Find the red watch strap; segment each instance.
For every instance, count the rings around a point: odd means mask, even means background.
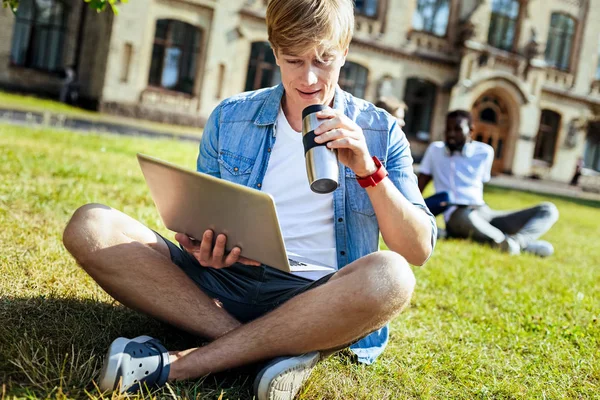
[[[358,177],[357,175],[357,180],[359,184],[362,188],[372,187],[376,185],[388,176],[388,172],[377,157],[373,156],[372,158],[375,163],[377,170],[371,175],[367,177]]]

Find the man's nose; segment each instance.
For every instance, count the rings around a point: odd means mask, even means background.
[[[309,65],[304,73],[304,78],[307,85],[313,85],[317,83],[318,81],[318,77],[314,68],[312,65]]]

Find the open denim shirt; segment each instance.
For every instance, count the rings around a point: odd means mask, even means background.
[[[240,94],[225,100],[213,111],[206,124],[202,138],[197,163],[197,171],[260,190],[276,138],[276,122],[284,89],[281,84],[275,87]],[[436,231],[435,220],[425,205],[412,167],[413,161],[409,147],[409,143],[393,117],[364,100],[358,99],[336,87],[334,108],[342,111],[362,128],[370,154],[378,157],[386,168],[393,183],[408,200],[430,216],[432,228],[432,245],[435,245]],[[334,218],[338,267],[342,268],[352,262],[379,249],[379,229],[374,209],[365,190],[359,186],[354,171],[339,163],[340,179],[339,186],[334,193]],[[389,339],[388,325],[355,342],[350,348],[357,355],[360,362],[371,364],[382,353]]]

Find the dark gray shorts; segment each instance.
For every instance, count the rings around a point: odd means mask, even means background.
[[[212,298],[217,299],[221,302],[225,310],[239,321],[245,323],[266,314],[293,297],[326,283],[331,277],[333,273],[326,276],[316,281],[293,275],[265,265],[257,266],[248,266],[238,263],[227,268],[217,269],[201,266],[194,256],[157,233],[168,245],[172,262],[180,267],[201,289],[205,293]]]

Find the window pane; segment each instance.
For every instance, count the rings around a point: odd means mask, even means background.
[[[496,155],[496,159],[500,159],[502,158],[503,148],[503,139],[500,138],[498,141],[497,148],[495,149]]]
[[[405,119],[406,123],[404,130],[409,136],[416,136],[420,133],[419,137],[426,137],[430,136],[431,119],[433,114],[433,109],[435,105],[436,91],[436,87],[433,83],[417,78],[411,78],[407,80],[404,100],[408,108]]]
[[[153,48],[151,64],[150,72],[149,77],[149,83],[156,86],[160,85],[161,79],[161,74],[162,66],[164,58],[164,47],[160,45],[155,44]]]
[[[339,83],[340,87],[344,90],[359,98],[364,98],[366,92],[366,88],[368,76],[368,70],[364,67],[356,63],[347,61],[341,69]]]
[[[256,42],[252,44],[249,63],[245,90],[248,91],[272,86],[280,82],[279,68],[276,64],[273,52],[268,42]]]
[[[30,38],[30,33],[31,31],[29,23],[17,20],[15,26],[13,37],[11,52],[11,58],[12,62],[18,65],[24,65],[25,63],[27,49]]]
[[[178,21],[171,21],[171,35],[170,40],[173,45],[180,46],[184,46],[186,39],[191,41],[194,37],[187,38],[185,34],[189,32],[186,28],[186,24]]]
[[[175,87],[178,81],[179,77],[179,71],[181,55],[181,48],[173,47],[166,48],[162,74],[161,81],[161,86],[166,88],[171,89]]]
[[[377,15],[378,0],[355,0],[355,9],[358,14],[361,14],[366,16],[373,17]]]
[[[552,164],[554,159],[554,155],[560,122],[560,115],[552,111],[544,110],[542,112],[534,153],[534,158]]]
[[[158,20],[156,24],[155,40],[156,39],[161,39],[166,40],[167,38],[167,34],[168,30],[169,20]]]
[[[157,20],[156,24],[155,37],[149,76],[149,84],[162,87],[171,90],[190,94],[194,93],[195,80],[197,71],[199,49],[202,38],[202,31],[192,25],[176,20]]]
[[[11,54],[11,60],[15,63],[22,66],[54,71],[61,69],[64,40],[64,32],[66,28],[66,16],[67,10],[61,2],[54,0],[25,0],[20,3],[17,13],[13,36]]]
[[[447,27],[449,14],[449,0],[418,0],[417,8],[413,16],[413,29],[428,32],[440,36],[445,36]]]
[[[24,0],[19,2],[19,5],[18,10],[16,15],[18,20],[30,20],[33,18],[34,6],[34,0]]]
[[[493,46],[509,51],[513,49],[513,43],[515,39],[515,35],[516,25],[518,21],[519,8],[519,4],[517,0],[494,0],[492,3],[492,13],[488,35],[488,43]]]
[[[575,26],[575,20],[565,14],[553,13],[551,17],[551,26],[549,32],[545,55],[548,64],[564,70],[568,69],[570,65],[570,58]]]
[[[256,66],[251,64],[248,68],[248,72],[246,81],[245,90],[246,91],[256,90],[255,89],[255,81],[257,69]]]
[[[480,120],[483,121],[494,124],[498,123],[497,122],[497,115],[496,113],[493,109],[489,108],[485,108],[480,114]]]

